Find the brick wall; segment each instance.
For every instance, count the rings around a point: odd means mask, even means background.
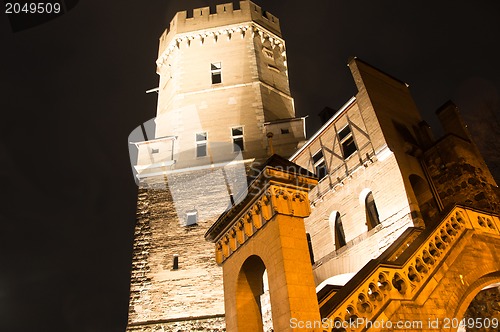
[[[448,207],[456,203],[462,204],[491,211],[500,212],[500,207],[498,203],[498,188],[484,161],[472,144],[459,137],[452,135],[448,135],[443,138],[433,147],[425,152],[425,161],[432,179],[444,206]]]
[[[231,204],[226,184],[220,174],[222,169],[207,169],[194,172],[177,173],[168,175],[166,180],[160,177],[143,184],[139,191],[132,271],[129,319],[130,324],[152,321],[224,314],[223,301],[222,272],[215,262],[213,245],[204,240],[204,234],[217,218]],[[197,225],[184,227],[185,211],[197,209],[199,217]],[[235,166],[226,166],[226,175],[230,180],[239,167]],[[238,178],[245,183],[228,183],[233,190],[239,185],[246,186],[246,178]],[[179,269],[173,270],[173,254],[178,255]]]

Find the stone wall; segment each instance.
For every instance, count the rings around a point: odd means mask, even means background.
[[[185,319],[224,314],[223,302],[222,269],[216,265],[213,245],[204,240],[204,234],[222,212],[226,210],[230,204],[228,187],[236,192],[239,185],[246,188],[246,178],[235,178],[233,173],[241,168],[233,165],[225,167],[226,175],[229,181],[225,182],[221,174],[221,168],[170,174],[164,178],[148,179],[149,183],[143,183],[139,191],[132,271],[129,319],[129,326],[155,321],[177,319]],[[191,210],[198,210],[198,221],[196,225],[185,226],[186,212]],[[178,254],[178,269],[173,269],[173,256]]]
[[[225,326],[225,322],[224,317],[218,317],[214,318],[204,318],[200,319],[172,321],[168,322],[154,323],[132,326],[129,325],[127,331],[134,332],[190,332],[194,331],[215,332],[219,332],[226,331]]]
[[[484,161],[475,148],[471,143],[459,137],[452,135],[446,135],[423,155],[431,177],[439,196],[445,208],[447,208],[456,203],[496,212],[500,212],[498,188]]]

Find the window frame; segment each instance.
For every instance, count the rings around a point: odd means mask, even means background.
[[[345,230],[344,230],[342,221],[340,213],[339,214],[338,210],[335,216],[334,225],[335,244],[336,250],[337,250],[345,246],[346,246],[347,243],[345,235]]]
[[[208,132],[206,131],[204,132],[196,132],[195,135],[195,157],[198,158],[203,158],[208,156]],[[206,147],[205,148],[205,154],[201,156],[199,155],[198,154],[198,148],[202,146]],[[205,139],[203,140],[198,140],[198,135],[200,135],[203,134],[205,135]]]
[[[230,131],[232,147],[234,153],[241,152],[245,151],[244,129],[244,126],[242,125],[237,125],[239,126],[234,126],[230,127]],[[238,128],[241,128],[241,135],[235,135],[233,134],[233,130]],[[241,139],[241,147],[239,144],[235,143],[235,139]],[[235,150],[235,145],[237,145],[241,148],[240,149],[239,151]]]
[[[336,132],[339,140],[339,144],[341,148],[342,155],[344,159],[345,160],[352,156],[358,149],[350,124],[349,123]],[[349,145],[353,144],[355,149],[348,155],[346,157],[346,152],[347,148]],[[350,130],[349,131],[345,136],[341,138],[341,133],[346,129]],[[349,143],[347,142],[352,141]]]
[[[318,178],[318,181],[320,181],[328,175],[328,171],[323,152],[324,151],[321,147],[316,153],[312,154],[311,155],[312,160],[315,173]],[[324,169],[324,174],[320,178],[320,173],[319,169]],[[320,153],[321,153],[321,157],[319,158],[315,161],[315,156],[316,156]]]
[[[218,62],[212,62],[210,65],[211,79],[211,83],[212,85],[221,84],[222,82],[222,62],[220,61]],[[219,79],[213,79],[217,77]]]
[[[380,217],[375,201],[372,191],[368,192],[364,200],[365,204],[366,219],[366,223],[369,231],[381,224]]]

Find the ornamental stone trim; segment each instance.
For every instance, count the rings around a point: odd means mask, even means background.
[[[193,42],[199,43],[199,45],[203,45],[207,42],[217,43],[222,38],[231,41],[236,36],[243,39],[249,31],[252,33],[252,38],[259,35],[262,45],[265,41],[269,40],[273,48],[279,48],[280,52],[284,57],[286,53],[284,40],[256,23],[252,22],[248,24],[234,26],[230,26],[220,29],[210,29],[194,32],[183,33],[172,39],[169,44],[158,58],[156,62],[158,69],[166,65],[167,59],[173,52],[183,47],[190,47]]]
[[[307,192],[302,190],[286,189],[276,185],[272,185],[248,208],[248,212],[234,221],[232,225],[215,244],[216,252],[216,260],[219,265],[223,263],[232,254],[249,239],[253,236],[278,214],[300,217],[308,216],[310,212],[309,203],[307,197]]]
[[[317,179],[311,175],[298,174],[282,168],[266,166],[256,179],[250,184],[248,194],[240,203],[224,213],[208,231],[205,235],[206,239],[215,243],[215,252],[216,262],[220,265],[257,233],[278,214],[302,218],[308,217],[311,211],[308,196],[309,190],[317,184]],[[293,168],[300,168],[295,164]]]

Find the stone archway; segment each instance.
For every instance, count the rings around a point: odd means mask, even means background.
[[[456,329],[459,331],[472,331],[476,332],[489,331],[493,328],[500,329],[500,271],[485,275],[472,284],[462,298],[453,317],[457,317],[460,320],[465,319],[463,328]]]
[[[262,294],[264,293],[264,287],[263,276],[266,269],[264,263],[260,257],[256,255],[252,255],[246,259],[241,268],[237,279],[236,294],[235,293],[236,303],[236,309],[238,322],[245,322],[245,329],[256,331],[263,331],[262,308],[260,299]]]

